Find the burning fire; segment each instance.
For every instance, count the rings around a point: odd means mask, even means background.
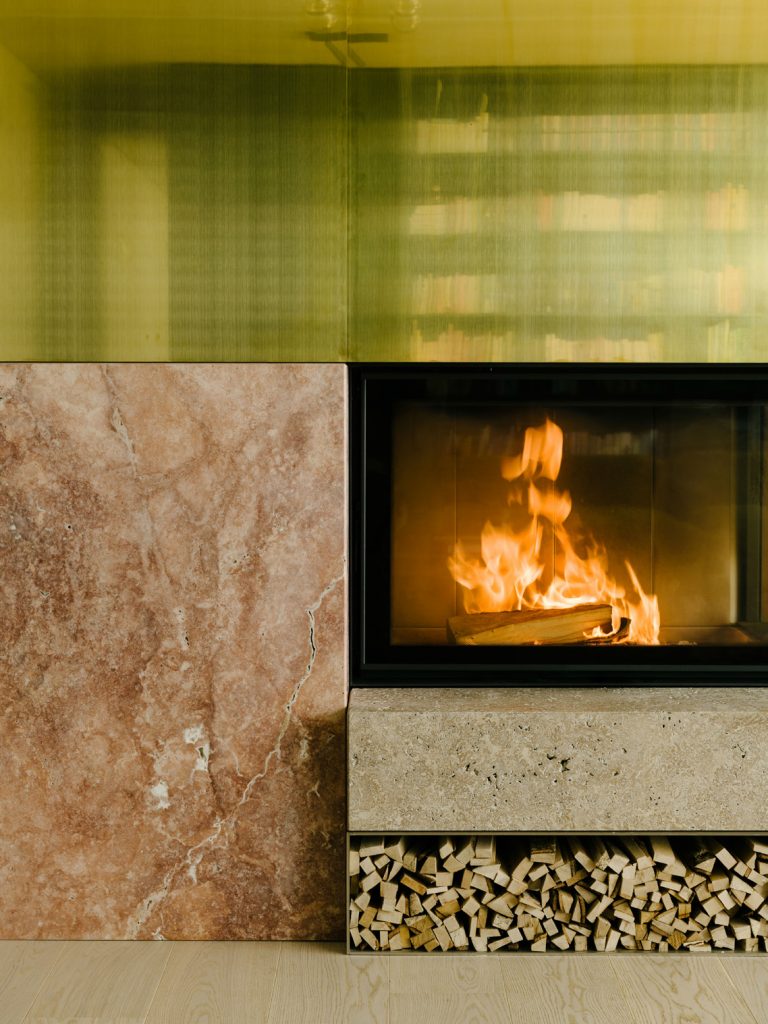
[[[508,504],[522,510],[527,520],[519,530],[486,522],[481,535],[481,557],[480,561],[467,558],[460,542],[447,562],[454,579],[465,589],[464,603],[467,613],[574,607],[581,604],[604,603],[612,606],[612,632],[604,635],[598,628],[586,637],[610,637],[617,633],[622,619],[629,619],[628,642],[647,645],[659,643],[660,618],[657,597],[644,592],[630,563],[625,563],[635,593],[632,600],[608,572],[606,551],[591,538],[574,538],[565,524],[573,508],[570,495],[556,487],[563,451],[563,431],[548,419],[543,427],[526,429],[522,454],[502,459],[501,474],[510,485]],[[554,565],[548,566],[541,553],[545,530],[554,540]],[[576,550],[577,543],[586,552],[583,558]]]

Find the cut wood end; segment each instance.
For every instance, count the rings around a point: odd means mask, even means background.
[[[722,842],[659,836],[641,839],[585,837],[536,837],[525,843],[466,836],[450,839],[387,841],[384,854],[376,853],[382,842],[369,839],[351,843],[349,935],[354,950],[475,950],[603,950],[707,951],[711,950],[768,951],[768,850],[763,840],[729,839]],[[708,875],[694,870],[713,851],[719,866]],[[409,861],[408,871],[395,857]]]

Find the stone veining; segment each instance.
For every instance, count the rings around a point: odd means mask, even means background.
[[[262,770],[252,777],[246,786],[238,803],[238,807],[247,802],[251,797],[254,786],[267,775],[271,761],[275,758],[280,759],[282,743],[289,726],[292,713],[304,685],[307,681],[312,671],[317,654],[317,647],[315,635],[315,616],[327,595],[331,593],[345,577],[345,570],[343,570],[327,584],[313,605],[306,609],[309,625],[309,658],[304,672],[295,685],[291,694],[285,706],[283,719],[274,746],[267,754]]]
[[[209,835],[187,850],[182,860],[167,873],[161,887],[144,900],[134,921],[130,923],[126,935],[128,939],[138,937],[150,913],[156,914],[161,909],[162,902],[173,890],[174,883],[182,870],[194,885],[197,881],[197,870],[204,856],[226,837],[233,827],[240,808],[251,799],[255,785],[266,777],[273,759],[280,760],[282,742],[288,730],[292,713],[302,690],[312,671],[317,654],[317,646],[315,636],[315,616],[326,598],[346,577],[343,569],[325,587],[315,602],[306,610],[309,624],[309,656],[304,673],[296,683],[284,709],[284,716],[274,745],[267,755],[262,769],[249,780],[233,810],[224,818],[217,818]],[[189,742],[197,742],[202,734],[202,727],[185,731],[185,739]],[[164,938],[161,930],[157,929],[152,933],[155,937]],[[319,779],[312,791],[319,796]]]
[[[0,522],[16,528],[0,530],[0,626],[5,642],[0,652],[1,737],[8,754],[8,777],[0,798],[0,880],[4,895],[3,938],[339,938],[343,928],[345,629],[345,375],[343,366],[65,365],[0,366]]]

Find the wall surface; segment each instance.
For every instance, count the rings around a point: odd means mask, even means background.
[[[51,65],[32,59],[36,74],[0,47],[0,259],[0,350],[2,358],[101,361],[411,361],[765,362],[768,358],[768,160],[768,67],[762,65],[630,67],[516,67],[499,52],[499,67],[353,68],[335,66],[115,63]],[[78,28],[39,17],[28,31],[76,56],[62,41]],[[416,36],[393,32],[392,46],[410,46]],[[97,29],[113,35],[120,20]]]
[[[767,207],[766,67],[501,68],[350,72],[350,315],[349,358],[353,361],[461,361],[714,362],[765,361],[768,314],[765,231]]]
[[[345,75],[341,67],[184,66],[117,67],[42,76],[47,112],[44,135],[43,298],[42,350],[46,359],[117,361],[344,361],[347,351],[347,137]],[[13,357],[39,358],[15,348]]]
[[[343,933],[345,634],[345,368],[326,365],[32,365],[0,367],[0,685],[4,774],[0,795],[0,938],[333,938]]]
[[[0,45],[0,229],[0,345],[3,358],[28,358],[37,354],[36,348],[39,323],[39,232],[41,215],[42,169],[40,157],[43,90],[38,79],[6,49]]]

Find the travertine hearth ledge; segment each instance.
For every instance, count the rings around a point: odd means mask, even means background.
[[[377,831],[629,831],[768,831],[768,688],[541,689],[390,689],[353,690],[348,711],[349,827],[352,832]]]

